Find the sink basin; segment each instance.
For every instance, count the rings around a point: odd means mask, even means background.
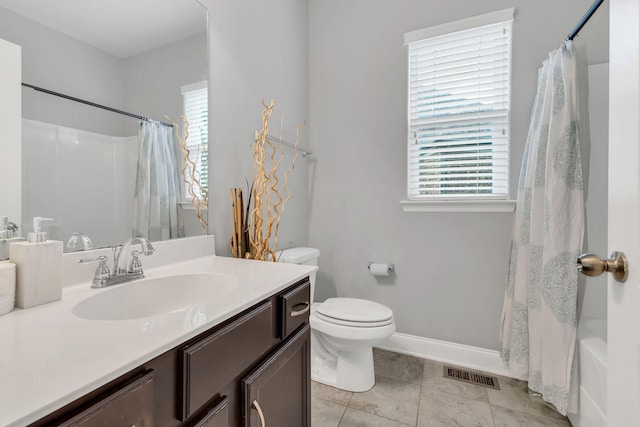
[[[81,318],[93,320],[126,320],[158,316],[188,309],[192,307],[214,301],[231,292],[238,287],[238,281],[234,276],[216,273],[203,273],[201,274],[189,274],[170,276],[134,281],[121,285],[117,285],[77,303],[72,310],[73,314]]]

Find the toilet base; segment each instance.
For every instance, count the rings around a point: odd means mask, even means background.
[[[332,354],[325,348],[312,331],[311,356],[311,380],[340,389],[353,392],[364,392],[370,390],[375,384],[375,377],[372,347],[368,347],[352,350],[354,351],[338,351],[336,355]]]

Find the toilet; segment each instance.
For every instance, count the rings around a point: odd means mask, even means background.
[[[396,331],[392,310],[384,305],[368,300],[353,298],[329,298],[323,303],[313,302],[310,313],[311,339],[311,377],[314,381],[347,391],[363,392],[372,388],[375,383],[375,378],[372,347],[386,340]],[[299,247],[278,251],[276,257],[280,262],[310,265],[318,265],[319,249]],[[316,272],[311,272],[310,277],[312,302],[314,296]]]

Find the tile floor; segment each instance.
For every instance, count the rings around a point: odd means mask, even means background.
[[[312,427],[455,427],[570,427],[568,420],[538,401],[530,399],[524,382],[498,376],[501,390],[495,390],[450,379],[443,378],[443,369],[440,363],[381,350],[374,349],[376,384],[370,391],[363,393],[353,393],[335,389],[319,383],[312,382]]]

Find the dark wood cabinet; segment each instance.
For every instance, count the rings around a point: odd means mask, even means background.
[[[99,400],[71,418],[55,424],[65,427],[154,427],[153,398],[153,372],[147,372],[122,385],[119,389]]]
[[[310,427],[310,329],[308,323],[310,303],[308,277],[208,330],[34,423],[31,427],[52,426],[111,427],[225,427],[260,426],[257,412],[250,404],[255,400],[265,414],[269,427]]]
[[[272,326],[273,310],[271,301],[267,301],[213,334],[183,348],[179,352],[183,368],[181,420],[185,420],[200,408],[241,372],[254,365],[256,360],[258,360],[272,348]]]
[[[310,292],[310,284],[302,284],[279,296],[281,309],[280,312],[281,319],[280,324],[280,338],[284,339],[302,325],[308,322],[311,305]]]
[[[192,425],[194,427],[229,427],[229,399],[224,395],[214,407],[207,411],[205,415],[200,419],[195,421]]]
[[[249,375],[243,381],[245,416],[244,427],[263,427],[267,426],[298,427],[310,427],[310,326],[307,324],[291,337]]]

